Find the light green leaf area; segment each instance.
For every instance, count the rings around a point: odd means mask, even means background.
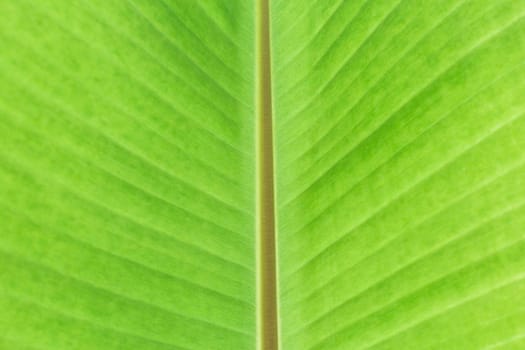
[[[255,93],[258,89],[256,39],[262,31],[256,28],[256,2],[240,0],[0,0],[0,349],[16,350],[171,349],[233,350],[254,349],[262,336],[257,328],[257,280],[256,207],[257,170]],[[525,0],[271,0],[271,40],[278,265],[279,338],[282,350],[415,350],[524,349],[525,343]]]
[[[507,0],[381,0],[327,1],[273,0],[272,5],[272,42],[276,155],[281,348],[286,349],[418,349],[522,349],[525,345],[525,6],[525,1]]]
[[[239,0],[156,0],[40,0],[0,1],[0,349],[250,349],[255,345],[254,126],[254,11],[251,3]]]

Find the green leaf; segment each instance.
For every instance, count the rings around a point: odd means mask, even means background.
[[[277,189],[281,338],[282,349],[441,349],[522,348],[525,331],[525,182],[525,64],[525,1],[418,1],[317,1],[311,2],[275,0],[273,7],[273,58],[274,110],[276,123]]]
[[[518,0],[271,0],[270,13],[263,12],[267,0],[3,0],[0,9],[0,349],[166,349],[275,350],[267,338],[276,324],[264,315],[278,312],[280,349],[522,349],[525,342],[525,2]],[[277,270],[273,269],[272,253],[273,231],[277,239]],[[271,300],[272,278],[278,278],[278,300]],[[266,89],[270,62],[272,91]],[[275,205],[276,231],[270,213]]]
[[[205,1],[86,1],[1,1],[0,6],[0,116],[0,207],[1,236],[0,241],[0,338],[11,343],[4,348],[73,349],[249,349],[255,342],[254,189],[253,46],[253,9],[243,2]]]

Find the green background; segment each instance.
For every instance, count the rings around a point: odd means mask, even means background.
[[[256,187],[256,23],[255,2],[246,0],[0,0],[0,349],[128,349],[255,349],[257,341]],[[280,343],[284,350],[333,349],[525,349],[525,18],[524,0],[273,0],[270,8],[277,227]]]

